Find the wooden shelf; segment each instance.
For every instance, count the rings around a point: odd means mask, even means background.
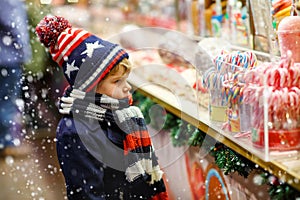
[[[248,138],[237,138],[231,133],[222,129],[222,123],[214,122],[210,121],[207,108],[201,106],[197,103],[189,101],[183,96],[176,96],[171,91],[166,88],[163,88],[152,82],[142,79],[134,73],[130,73],[129,82],[133,87],[144,95],[150,98],[155,102],[161,105],[170,112],[180,118],[197,127],[202,131],[230,148],[261,167],[297,189],[300,190],[300,153],[297,151],[293,151],[281,153],[267,153],[263,150],[252,146],[252,145]],[[266,161],[267,157],[270,161]]]

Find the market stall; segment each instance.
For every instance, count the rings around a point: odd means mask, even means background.
[[[57,1],[40,1],[41,4],[52,4],[51,14],[64,16],[77,26],[90,30],[103,38],[121,45],[128,51],[133,68],[129,80],[136,105],[140,107],[145,116],[160,164],[165,174],[167,188],[171,199],[229,199],[233,200],[286,199],[295,199],[300,197],[300,161],[299,157],[300,143],[300,96],[299,31],[298,1],[281,0],[275,1],[244,0],[212,1],[208,0],[124,1]]]

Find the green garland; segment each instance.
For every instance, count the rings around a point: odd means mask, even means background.
[[[255,164],[242,156],[238,154],[234,151],[227,147],[223,144],[221,143],[217,143],[213,149],[211,151],[211,155],[215,158],[215,162],[218,167],[223,171],[225,175],[228,175],[235,172],[244,177],[247,178],[248,176],[255,167]]]
[[[235,172],[244,177],[247,178],[250,173],[256,168],[254,163],[250,161],[221,143],[216,143],[210,150],[210,155],[214,157],[216,165],[223,171],[226,176]],[[206,134],[197,128],[190,124],[178,118],[170,113],[166,112],[164,116],[165,123],[163,129],[169,129],[172,142],[174,146],[179,147],[185,145],[197,146],[200,147],[204,145]],[[268,192],[272,200],[288,200],[295,199],[300,196],[300,192],[292,187],[286,183],[278,181],[280,180],[269,173],[265,172],[261,174],[262,180],[262,184],[268,184],[270,187]],[[149,115],[149,110],[155,103],[149,98],[144,96],[138,92],[133,93],[134,99],[134,104],[140,107],[145,118],[149,124],[150,120]],[[263,169],[260,170],[264,171]]]
[[[188,123],[179,119],[176,120],[176,121],[178,125],[171,128],[170,132],[170,136],[171,136],[172,143],[175,147],[179,147],[182,146],[187,145],[188,142],[187,142],[190,135],[189,130],[187,128]]]
[[[188,140],[188,144],[192,146],[196,146],[201,147],[203,143],[205,138],[207,135],[203,132],[197,128],[196,129],[193,125],[194,129],[192,132],[191,136]]]
[[[144,96],[138,92],[134,92],[136,93],[133,93],[133,97],[134,101],[133,103],[134,105],[138,105],[141,111],[144,116],[146,123],[149,124],[151,120],[149,115],[149,111],[152,105],[153,106],[155,104],[151,99]]]
[[[206,135],[206,134],[199,130],[199,129],[183,120],[177,119],[176,121],[178,125],[173,127],[170,129],[172,142],[174,146],[185,146],[183,145],[199,146],[199,148],[202,144]]]
[[[152,99],[146,97],[139,92],[135,91],[133,94],[133,100],[134,100],[133,104],[139,107],[144,116],[146,123],[151,125],[154,128],[159,129],[161,128],[165,130],[168,130],[174,127],[177,127],[178,125],[177,117],[168,112],[164,112],[164,110],[157,109],[153,111],[152,115],[156,116],[155,117],[154,119],[153,117],[151,121],[151,117],[149,112],[153,106],[157,104],[151,100]],[[160,122],[164,122],[163,127],[160,127]]]
[[[278,178],[271,174],[267,172],[265,172],[261,174],[260,175],[262,179],[261,184],[266,184],[270,186],[268,191],[271,199],[274,200],[293,200],[299,198],[300,198],[300,192],[286,183],[279,180]]]

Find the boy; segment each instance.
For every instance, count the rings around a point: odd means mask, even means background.
[[[84,30],[73,28],[67,20],[60,16],[44,17],[35,29],[41,42],[48,47],[53,59],[62,67],[69,85],[60,101],[60,112],[65,116],[60,120],[57,130],[57,154],[66,183],[68,200],[96,199],[168,199],[162,176],[162,172],[159,167],[143,117],[139,109],[130,105],[131,99],[130,91],[131,87],[126,80],[131,69],[127,54],[120,46],[101,39]]]

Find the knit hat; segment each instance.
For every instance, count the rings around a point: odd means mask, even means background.
[[[122,60],[129,57],[128,55],[119,45],[111,43],[100,38],[83,29],[76,28],[72,28],[71,24],[65,19],[63,17],[55,16],[45,16],[36,27],[36,32],[42,44],[46,47],[48,47],[53,60],[59,64],[63,69],[64,74],[69,84],[75,88],[85,92],[89,92],[96,86],[98,82],[102,80],[108,72]]]

